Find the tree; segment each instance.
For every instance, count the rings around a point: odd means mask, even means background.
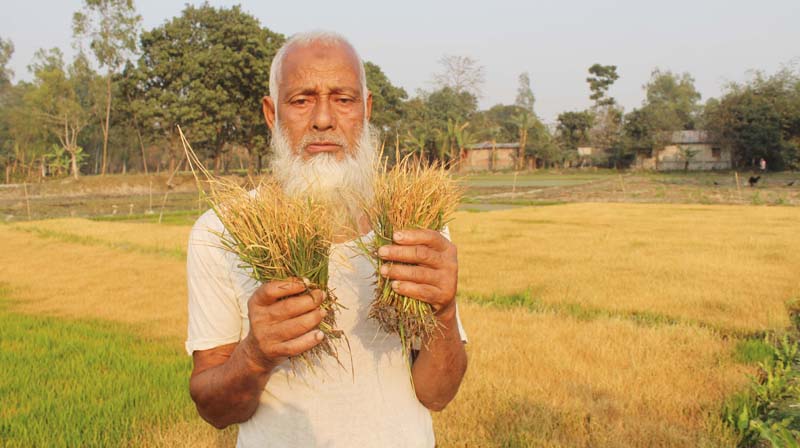
[[[83,150],[78,144],[78,139],[82,130],[87,126],[91,113],[87,95],[88,87],[81,84],[88,77],[83,72],[88,69],[88,62],[84,54],[79,54],[67,73],[64,68],[63,55],[59,49],[53,48],[47,52],[40,50],[36,52],[34,62],[29,68],[35,74],[34,87],[28,91],[25,100],[32,108],[35,114],[48,131],[57,138],[61,146],[70,158],[70,171],[76,179],[79,175],[80,163],[83,157]]]
[[[213,158],[217,169],[225,169],[224,152],[234,145],[245,147],[251,158],[250,167],[255,166],[268,143],[269,134],[261,114],[260,99],[268,93],[269,67],[273,57],[285,40],[283,36],[261,27],[256,18],[243,12],[239,6],[217,9],[206,4],[199,7],[187,6],[180,16],[141,35],[142,53],[134,77],[137,88],[132,105],[146,133],[153,134],[153,138],[164,142],[170,150],[170,170],[182,150],[176,134],[176,125],[180,125],[200,156]]]
[[[519,75],[518,82],[519,82],[515,104],[517,106],[532,113],[534,112],[535,97],[530,85],[530,78],[528,72],[524,72]]]
[[[372,94],[373,98],[371,123],[387,135],[395,134],[399,132],[400,123],[404,116],[404,102],[408,96],[404,89],[393,85],[377,64],[367,61],[364,65],[365,69],[368,89]]]
[[[694,86],[694,78],[688,73],[676,74],[670,71],[662,71],[657,68],[652,71],[650,81],[643,87],[646,92],[646,98],[644,106],[653,117],[659,119],[659,128],[666,131],[683,130],[690,130],[695,128],[701,95]]]
[[[610,106],[615,104],[614,98],[606,96],[608,90],[619,77],[616,71],[617,67],[614,65],[602,65],[595,63],[588,70],[591,76],[587,77],[586,80],[589,84],[591,92],[590,99],[595,100],[595,107]]]
[[[594,121],[594,116],[588,111],[580,111],[578,112],[571,111],[561,113],[557,118],[557,130],[561,141],[565,148],[569,150],[575,150],[582,145],[588,144],[589,140],[589,133]]]
[[[470,120],[473,124],[476,131],[476,137],[480,140],[493,140],[499,142],[508,142],[517,141],[519,137],[519,128],[514,122],[514,116],[520,112],[520,108],[515,105],[510,105],[498,104],[486,110],[477,111]]]
[[[787,68],[769,76],[763,73],[756,73],[753,79],[746,83],[740,84],[733,83],[728,86],[725,94],[719,101],[709,102],[706,108],[704,120],[708,128],[719,142],[730,147],[733,151],[735,163],[739,166],[753,164],[761,158],[765,158],[770,168],[778,170],[800,166],[800,73]]]
[[[592,145],[594,147],[602,149],[611,156],[611,162],[615,168],[619,168],[623,164],[628,164],[630,153],[625,147],[621,145],[621,141],[623,126],[623,113],[622,109],[613,104],[603,106],[594,108],[593,113],[594,113],[593,124],[589,132]]]
[[[434,82],[440,89],[449,88],[458,93],[469,93],[475,97],[480,97],[482,90],[482,86],[485,80],[485,72],[484,67],[478,64],[478,61],[468,56],[452,55],[445,55],[438,61],[442,68],[442,72],[434,74]]]
[[[527,109],[522,109],[512,117],[512,123],[517,127],[519,135],[519,144],[517,156],[516,167],[517,170],[525,168],[526,162],[525,157],[529,131],[538,121],[535,115]]]
[[[0,38],[0,90],[10,85],[13,75],[13,71],[7,67],[8,62],[9,62],[14,51],[13,41]]]
[[[427,110],[428,128],[433,131],[428,133],[439,137],[436,142],[438,157],[441,162],[445,162],[448,156],[452,164],[454,157],[453,143],[456,132],[449,128],[459,128],[469,121],[477,109],[477,98],[468,91],[458,91],[448,86],[425,95],[425,106]]]
[[[689,73],[676,74],[670,71],[663,71],[657,68],[652,71],[650,80],[643,87],[646,93],[642,106],[626,115],[623,121],[620,151],[628,155],[636,151],[647,151],[655,157],[656,169],[658,168],[658,152],[668,144],[674,131],[695,129],[697,125],[699,108],[698,102],[701,96],[694,86],[694,80]]]
[[[689,147],[684,146],[680,146],[679,151],[681,156],[684,160],[685,164],[684,165],[684,171],[688,171],[689,166],[692,161],[700,151],[699,149],[692,149]]]
[[[101,168],[101,176],[106,173],[108,161],[108,140],[112,95],[112,75],[120,69],[128,56],[136,50],[136,40],[141,17],[136,12],[132,0],[84,0],[83,11],[76,12],[73,16],[73,33],[77,39],[89,38],[91,48],[101,68],[106,67],[106,89],[105,116],[102,120],[103,138],[103,150]]]
[[[11,147],[11,141],[9,120],[12,116],[8,114],[11,104],[10,92],[12,88],[11,80],[13,73],[7,66],[8,63],[14,50],[13,43],[9,40],[0,39],[0,164],[4,165],[6,182],[10,182],[12,156]]]
[[[519,83],[515,105],[520,109],[512,118],[512,123],[518,128],[519,138],[519,145],[517,157],[517,169],[523,169],[526,165],[526,150],[529,130],[539,121],[534,112],[535,97],[530,85],[530,79],[528,73],[524,72],[518,78]],[[536,165],[534,162],[534,169]]]

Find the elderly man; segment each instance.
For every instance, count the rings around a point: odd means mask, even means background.
[[[189,325],[186,346],[194,361],[189,390],[200,415],[219,429],[240,422],[238,446],[299,447],[303,446],[352,447],[431,446],[435,444],[429,410],[440,411],[454,398],[466,369],[465,338],[459,322],[455,299],[457,276],[456,248],[444,235],[433,231],[406,229],[395,233],[395,243],[381,248],[378,255],[389,262],[383,272],[398,292],[430,303],[441,326],[441,335],[416,347],[410,372],[398,336],[383,334],[367,314],[374,292],[373,266],[357,249],[355,241],[341,241],[332,247],[329,282],[344,308],[336,320],[349,339],[350,353],[343,349],[345,369],[330,359],[310,370],[293,371],[287,360],[319,344],[324,336],[316,329],[323,316],[321,291],[306,292],[303,282],[281,281],[257,284],[249,278],[239,259],[221,248],[218,235],[225,230],[217,217],[210,211],[199,218],[191,233],[187,264],[189,295]],[[369,195],[376,144],[368,123],[373,97],[367,90],[363,64],[351,44],[336,34],[319,32],[294,36],[278,51],[270,71],[270,96],[263,98],[263,114],[273,133],[273,172],[289,195],[326,195],[337,200],[352,214],[358,214],[350,190]],[[365,227],[355,237],[370,238]]]

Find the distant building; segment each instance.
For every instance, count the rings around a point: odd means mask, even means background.
[[[668,144],[658,151],[644,150],[637,150],[634,161],[631,167],[637,169],[665,171],[674,170],[726,170],[732,168],[732,154],[731,150],[720,145],[713,141],[707,131],[701,130],[687,130],[671,132]]]
[[[518,151],[519,143],[496,143],[489,141],[476,144],[468,145],[463,148],[461,154],[461,159],[459,165],[459,171],[465,172],[509,170],[514,169]]]

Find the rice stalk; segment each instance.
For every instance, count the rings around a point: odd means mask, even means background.
[[[377,279],[376,295],[370,307],[369,317],[376,320],[384,332],[399,335],[404,352],[408,354],[413,341],[418,341],[425,344],[440,333],[440,325],[435,316],[431,304],[399,294],[391,288],[391,281],[380,275],[380,268],[385,263],[377,254],[379,247],[393,243],[394,232],[406,229],[427,229],[442,231],[450,220],[462,196],[462,190],[441,165],[425,165],[406,157],[391,169],[386,164],[378,168],[375,178],[373,199],[364,202],[364,210],[375,236],[370,242],[361,245],[362,250],[374,259]]]
[[[263,178],[252,192],[232,181],[216,177],[204,167],[179,129],[180,135],[191,169],[206,200],[223,224],[226,231],[218,234],[223,248],[237,255],[242,261],[241,267],[255,280],[262,283],[292,279],[301,279],[307,285],[307,292],[318,288],[326,294],[320,307],[328,312],[318,327],[326,336],[320,344],[291,359],[293,369],[295,361],[301,361],[313,371],[314,365],[326,355],[331,356],[341,365],[338,345],[347,338],[336,326],[336,315],[341,309],[333,290],[328,286],[329,275],[328,266],[334,233],[331,216],[331,207],[322,201],[312,198],[288,197],[272,178]],[[203,181],[208,187],[209,192],[202,189]]]

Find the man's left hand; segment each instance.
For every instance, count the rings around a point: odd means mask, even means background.
[[[395,244],[379,247],[378,256],[385,261],[381,268],[381,275],[391,280],[392,289],[402,295],[414,298],[431,304],[437,316],[442,317],[453,312],[457,285],[458,267],[456,246],[438,231],[424,229],[420,230],[405,230],[394,232],[393,239]]]

